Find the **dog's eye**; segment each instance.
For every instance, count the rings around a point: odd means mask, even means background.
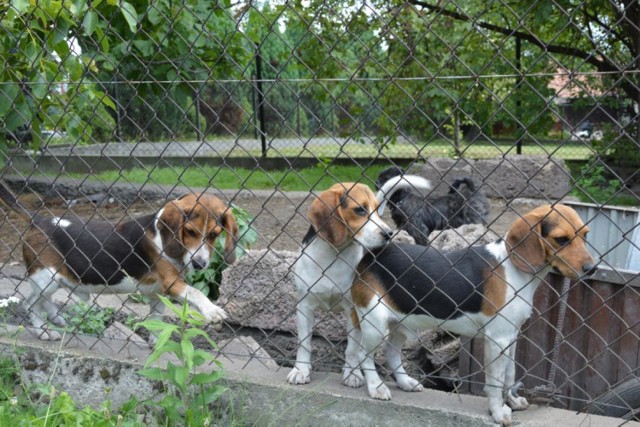
[[[191,237],[195,238],[197,234],[195,230],[191,229],[186,229],[186,232],[189,237]]]
[[[362,206],[359,206],[354,208],[354,212],[359,216],[364,216],[368,215],[368,212],[366,208]]]
[[[218,237],[218,234],[214,232],[213,232],[209,234],[209,239],[214,240]]]
[[[570,241],[570,239],[566,237],[557,237],[553,239],[555,240],[555,241],[559,246],[563,246],[569,243]]]

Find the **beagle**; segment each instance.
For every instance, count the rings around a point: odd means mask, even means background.
[[[297,328],[299,344],[295,366],[288,375],[287,381],[292,384],[310,383],[311,361],[311,344],[315,310],[351,313],[353,307],[351,301],[350,290],[357,266],[366,251],[384,245],[392,236],[392,231],[381,219],[376,210],[388,196],[401,189],[416,188],[430,189],[430,182],[420,177],[399,177],[387,183],[376,196],[368,186],[357,183],[338,183],[320,194],[312,203],[308,211],[309,229],[303,240],[303,251],[294,264],[295,281],[298,295],[297,311]],[[363,356],[358,348],[359,332],[352,327],[351,320],[347,314],[348,337],[343,374],[343,384],[352,387],[361,387],[365,382],[358,366]]]
[[[161,314],[163,307],[156,293],[167,294],[178,301],[189,301],[210,323],[219,324],[227,317],[223,309],[215,305],[200,291],[186,284],[180,275],[184,270],[203,269],[209,264],[215,242],[222,232],[226,233],[224,256],[226,262],[234,263],[238,226],[231,210],[217,197],[205,194],[199,195],[189,194],[169,202],[156,213],[121,222],[116,225],[96,220],[84,221],[76,217],[63,218],[42,216],[31,212],[24,207],[4,184],[0,183],[0,201],[9,208],[14,210],[31,225],[23,237],[23,257],[32,291],[25,303],[32,326],[43,329],[40,338],[44,340],[60,340],[61,334],[46,327],[47,321],[62,327],[67,324],[51,300],[52,294],[62,285],[87,302],[91,293],[131,293],[139,290],[150,297],[152,310],[155,315]],[[41,315],[44,310],[47,320]]]
[[[385,355],[399,387],[407,391],[422,391],[422,384],[406,374],[401,362],[401,348],[407,337],[419,330],[438,328],[465,336],[480,334],[484,337],[485,371],[485,391],[489,399],[489,410],[496,423],[511,424],[511,410],[524,409],[529,405],[525,398],[517,396],[513,389],[516,374],[514,358],[517,336],[522,324],[531,316],[534,293],[539,283],[549,272],[554,271],[574,280],[593,273],[595,269],[594,260],[586,248],[585,239],[588,229],[573,209],[561,204],[541,206],[515,221],[504,238],[487,245],[443,253],[417,245],[391,244],[372,254],[364,255],[352,288],[352,300],[355,306],[353,322],[360,325],[362,351],[366,354],[362,366],[371,398],[389,400],[392,394],[376,372],[373,358],[376,347],[381,344],[388,333]]]

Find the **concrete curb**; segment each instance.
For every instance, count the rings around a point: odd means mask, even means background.
[[[395,398],[390,403],[368,399],[365,389],[350,389],[340,385],[339,375],[315,373],[311,384],[303,386],[286,385],[286,368],[275,369],[270,365],[247,355],[223,355],[219,357],[223,364],[229,389],[225,398],[242,420],[254,425],[305,426],[478,426],[492,425],[486,409],[486,399],[477,396],[457,395],[430,390],[419,393],[405,393],[390,385]],[[24,331],[15,338],[18,327],[8,326],[0,336],[0,354],[18,357],[29,382],[47,383],[50,379],[58,390],[68,391],[78,404],[99,404],[107,398],[105,390],[110,389],[109,396],[115,407],[134,395],[140,399],[158,394],[157,384],[135,374],[149,354],[149,349],[130,342],[85,336],[70,336],[63,342],[43,342]],[[622,420],[532,405],[528,410],[514,413],[516,423],[528,426],[544,426],[555,425],[572,426],[595,425],[604,427],[619,425]]]

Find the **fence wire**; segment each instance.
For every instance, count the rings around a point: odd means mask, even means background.
[[[343,372],[349,339],[359,330],[337,301],[316,296],[310,283],[308,295],[296,292],[296,284],[308,278],[298,270],[312,239],[327,239],[315,217],[321,207],[350,226],[341,210],[361,197],[350,192],[334,207],[320,195],[335,183],[356,181],[375,191],[400,170],[429,179],[434,189],[415,188],[394,194],[382,219],[404,241],[417,242],[442,254],[495,241],[536,206],[562,201],[575,209],[589,229],[587,249],[600,262],[594,275],[571,281],[554,272],[545,277],[528,308],[532,315],[522,326],[498,311],[495,318],[521,328],[515,352],[516,379],[528,401],[636,420],[640,404],[638,372],[640,281],[640,94],[639,2],[455,2],[407,1],[209,2],[204,0],[131,2],[10,2],[0,7],[0,50],[4,63],[0,85],[1,146],[4,157],[3,180],[36,220],[35,228],[8,195],[0,228],[1,296],[20,298],[0,309],[8,323],[29,325],[42,339],[70,339],[90,347],[104,343],[121,352],[129,345],[147,348],[154,336],[133,325],[154,313],[156,291],[172,293],[172,287],[148,291],[150,280],[167,281],[166,257],[178,260],[179,276],[209,293],[208,297],[174,293],[178,301],[186,298],[213,321],[214,303],[229,315],[222,325],[206,327],[224,358],[260,363],[286,377],[300,359],[299,346],[310,350],[312,371]],[[483,366],[498,361],[484,358],[483,334],[463,338],[445,330],[442,317],[434,327],[418,332],[400,352],[407,373],[425,387],[479,394],[486,384]],[[223,220],[228,211],[239,225],[235,264],[220,262],[224,230],[234,233]],[[377,346],[371,355],[386,379],[399,378],[398,366],[385,368],[401,349],[382,352]],[[177,197],[205,191],[225,203],[223,211],[200,200],[183,206]],[[186,225],[164,232],[161,215],[177,205]],[[203,205],[218,228],[193,230],[195,207]],[[320,270],[319,283],[335,279],[324,255],[314,251],[312,269]],[[313,333],[300,337],[301,307],[311,300]],[[142,281],[136,288],[103,274],[106,270]],[[123,265],[133,251],[149,271]],[[202,252],[214,257],[206,268],[195,256]],[[100,277],[88,285],[75,282],[92,274]],[[370,232],[363,221],[350,234]],[[190,233],[200,235],[200,245],[190,246]],[[357,262],[340,278],[356,275]],[[482,286],[470,292],[467,298],[477,298]],[[473,316],[459,306],[456,316]],[[160,245],[146,241],[155,232]],[[86,225],[108,222],[116,228]],[[212,250],[206,236],[218,238]],[[117,282],[123,292],[111,294]],[[195,344],[210,349],[204,339]]]

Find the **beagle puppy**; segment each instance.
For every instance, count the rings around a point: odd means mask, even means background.
[[[297,328],[299,344],[295,366],[288,375],[287,381],[292,384],[310,383],[311,361],[311,344],[315,309],[347,313],[348,339],[343,372],[343,384],[352,387],[360,387],[365,383],[359,365],[363,356],[359,348],[359,331],[353,328],[349,314],[353,308],[350,291],[358,264],[366,251],[384,245],[392,236],[392,231],[381,219],[377,211],[380,204],[388,196],[401,189],[416,188],[430,189],[430,182],[420,177],[399,177],[387,183],[375,196],[368,186],[357,183],[338,183],[320,194],[312,203],[308,212],[310,227],[303,241],[303,251],[294,266],[295,281],[298,295],[297,312]]]
[[[61,286],[68,288],[72,294],[88,302],[91,293],[131,293],[138,290],[150,297],[152,312],[156,315],[161,314],[164,307],[157,296],[158,293],[166,294],[178,301],[186,301],[197,308],[207,321],[220,324],[227,316],[223,309],[215,305],[200,291],[186,284],[180,276],[185,271],[205,268],[209,263],[215,242],[224,230],[226,234],[224,257],[227,263],[234,263],[238,226],[231,210],[217,197],[205,194],[199,195],[189,194],[169,202],[156,213],[121,222],[115,225],[103,221],[91,220],[86,222],[76,217],[47,217],[32,213],[24,207],[4,184],[0,183],[0,201],[31,224],[23,237],[23,257],[32,291],[25,303],[32,326],[44,330],[39,337],[44,340],[60,340],[61,334],[46,327],[48,322],[63,327],[67,323],[51,300],[52,294]]]
[[[407,337],[419,330],[437,328],[465,336],[480,334],[484,337],[485,390],[489,400],[489,410],[494,422],[510,425],[512,409],[525,409],[529,403],[513,391],[516,373],[514,360],[517,336],[522,325],[531,315],[534,293],[541,280],[553,270],[574,281],[595,271],[594,259],[586,249],[585,238],[588,228],[573,209],[561,204],[541,206],[515,221],[504,238],[488,245],[442,253],[437,250],[416,245],[391,244],[372,254],[364,255],[352,288],[352,300],[355,306],[354,323],[359,324],[361,331],[361,343],[365,358],[362,364],[369,394],[372,398],[387,400],[391,398],[390,391],[377,374],[373,358],[376,347],[381,345],[388,333],[385,354],[399,388],[408,391],[421,391],[423,385],[406,374],[401,362],[401,348]]]

